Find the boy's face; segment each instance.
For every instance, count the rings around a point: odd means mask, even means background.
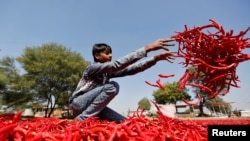
[[[107,51],[105,51],[98,53],[95,54],[95,58],[98,59],[99,62],[101,63],[110,62],[112,59],[112,53],[110,53],[110,52],[106,50]]]

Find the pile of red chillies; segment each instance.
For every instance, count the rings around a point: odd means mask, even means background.
[[[152,118],[148,118],[142,114],[144,112],[136,113],[122,122],[118,124],[118,123],[101,120],[93,117],[87,119],[83,121],[73,121],[65,119],[51,118],[33,118],[23,119],[20,117],[21,113],[0,115],[0,140],[3,141],[152,141],[181,141],[185,140],[196,141],[207,141],[208,133],[207,128],[209,124],[218,125],[231,125],[235,124],[240,125],[250,125],[250,120],[235,120],[225,119],[215,120],[211,119],[203,120],[197,120],[191,119],[187,120],[177,119],[166,116],[160,111],[159,107],[155,104],[158,109],[158,117]]]
[[[184,32],[178,32],[172,37],[178,42],[178,46],[177,57],[183,58],[186,61],[180,62],[185,68],[190,67],[194,67],[196,73],[191,73],[187,70],[178,82],[180,89],[184,89],[187,86],[197,87],[203,91],[207,92],[207,98],[213,98],[218,95],[226,95],[229,91],[231,86],[234,87],[239,88],[238,83],[239,79],[236,73],[236,69],[240,63],[245,61],[250,60],[250,54],[243,53],[242,51],[247,48],[250,48],[250,43],[248,42],[250,38],[244,37],[250,28],[249,26],[245,31],[240,31],[239,35],[234,35],[232,30],[226,32],[223,27],[219,23],[214,20],[210,19],[211,23],[203,26],[196,27],[189,29],[186,24]],[[194,79],[193,83],[189,83],[190,78]],[[200,80],[202,83],[201,85]]]

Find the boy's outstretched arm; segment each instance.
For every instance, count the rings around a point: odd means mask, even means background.
[[[147,53],[151,51],[157,50],[159,49],[163,49],[168,51],[168,49],[164,47],[169,46],[174,46],[174,44],[170,42],[176,41],[173,39],[168,38],[166,39],[159,39],[145,46],[145,49]]]

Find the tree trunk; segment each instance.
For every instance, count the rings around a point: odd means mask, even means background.
[[[201,117],[208,116],[204,113],[204,109],[203,109],[205,101],[205,97],[202,97],[202,100],[200,101],[199,110],[200,112],[198,116]]]

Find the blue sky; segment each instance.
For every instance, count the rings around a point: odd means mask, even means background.
[[[91,48],[94,43],[105,42],[112,46],[113,50],[113,59],[117,59],[159,38],[164,38],[169,37],[177,31],[183,31],[185,23],[190,27],[208,24],[210,18],[214,19],[220,23],[226,30],[234,29],[235,33],[245,29],[250,26],[250,22],[249,9],[250,1],[246,0],[237,1],[235,0],[142,0],[127,0],[125,1],[113,0],[37,0],[10,0],[6,1],[0,1],[0,57],[8,56],[15,57],[20,56],[23,52],[24,48],[39,46],[46,43],[55,42],[81,54],[87,60],[92,62]],[[145,84],[145,80],[155,82],[159,73],[169,74],[172,73],[176,76],[162,81],[163,83],[177,81],[183,74],[185,70],[179,63],[182,60],[176,60],[173,64],[166,62],[160,62],[155,66],[148,70],[136,75],[117,79],[114,80],[119,82],[121,87],[119,95],[108,105],[124,115],[129,110],[136,110],[138,101],[144,97],[153,99],[152,94],[156,89]],[[229,102],[234,102],[234,108],[239,108],[250,109],[250,77],[248,72],[250,71],[250,61],[246,61],[238,66],[237,73],[241,82],[239,84],[242,88],[232,88],[229,94],[222,98]],[[242,52],[250,53],[250,49],[247,49]],[[175,52],[177,46],[170,48]],[[156,53],[149,53],[148,56],[152,56]],[[250,33],[246,34],[249,38]]]

